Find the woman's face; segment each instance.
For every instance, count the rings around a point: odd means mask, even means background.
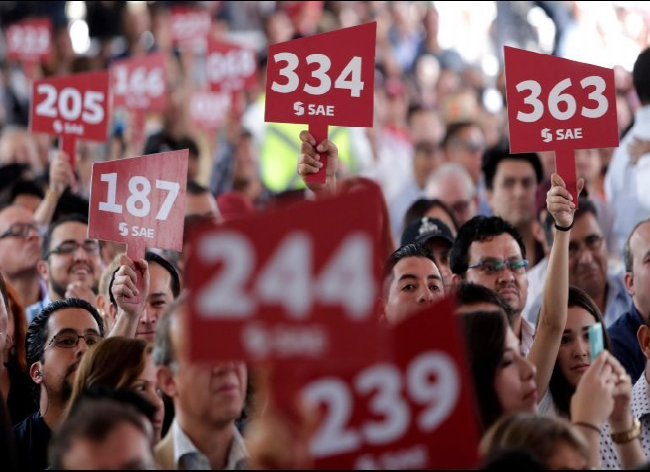
[[[519,342],[511,328],[507,329],[505,350],[500,364],[497,368],[494,387],[502,408],[504,415],[522,412],[537,413],[537,395],[535,377],[535,366],[520,354]]]
[[[146,361],[145,368],[131,388],[140,394],[151,403],[156,409],[153,422],[154,436],[154,442],[157,443],[160,441],[164,416],[164,406],[162,398],[162,394],[157,384],[156,375],[156,370],[151,354],[149,354]]]
[[[579,307],[572,307],[568,309],[567,323],[564,330],[558,355],[558,362],[561,372],[571,386],[575,388],[583,374],[590,365],[590,348],[588,336],[588,328],[596,323],[595,319],[586,309]]]

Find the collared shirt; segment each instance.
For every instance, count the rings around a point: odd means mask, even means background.
[[[632,301],[626,289],[624,282],[622,273],[610,273],[607,277],[607,292],[606,307],[603,316],[607,329],[624,313],[630,310],[632,306]],[[535,325],[542,305],[543,293],[538,296],[538,297],[529,312],[529,316],[528,320]]]
[[[613,353],[632,378],[632,382],[636,382],[644,372],[647,360],[641,349],[637,339],[637,330],[645,322],[634,305],[631,310],[620,316],[616,322],[609,327],[608,332],[612,343]]]
[[[401,239],[402,233],[404,229],[403,224],[403,220],[407,211],[413,202],[417,200],[417,199],[426,198],[426,192],[418,187],[413,177],[412,176],[409,180],[389,203],[389,212],[394,240],[399,242]]]
[[[650,401],[648,383],[644,374],[639,379],[634,385],[632,393],[631,412],[634,417],[639,419],[641,426],[641,435],[639,439],[644,453],[646,457],[650,457]],[[601,465],[601,469],[621,469],[621,464],[616,451],[613,441],[611,440],[609,423],[605,423],[602,430],[600,443]]]
[[[521,317],[521,325],[520,348],[522,356],[527,357],[531,350],[534,342],[535,327],[529,322],[525,318]]]
[[[650,217],[650,208],[647,201],[648,197],[647,186],[643,183],[648,181],[647,169],[650,158],[647,154],[643,156],[635,166],[631,163],[628,147],[634,137],[650,141],[650,104],[636,110],[634,125],[615,151],[608,169],[605,180],[605,191],[609,202],[614,212],[614,232],[619,242],[619,248],[623,248],[625,240],[637,222]]]
[[[528,292],[527,301],[522,314],[523,317],[534,322],[537,318],[539,314],[531,315],[531,311],[537,300],[543,293],[546,276],[548,269],[549,258],[545,257],[526,273],[528,281]]]
[[[200,452],[185,433],[175,419],[172,424],[172,428],[174,448],[174,462],[177,470],[211,470],[211,466],[207,456]],[[233,424],[233,438],[229,449],[226,466],[224,470],[242,470],[249,455],[242,437],[237,429]]]

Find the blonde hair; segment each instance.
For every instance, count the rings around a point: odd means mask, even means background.
[[[539,462],[546,465],[557,449],[558,444],[564,443],[576,451],[587,460],[588,456],[588,444],[582,434],[573,427],[569,421],[559,418],[544,417],[527,414],[518,414],[505,417],[496,422],[486,433],[480,443],[479,450],[482,456],[487,456],[512,450],[525,450],[532,454]]]

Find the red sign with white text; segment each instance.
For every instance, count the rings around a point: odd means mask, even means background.
[[[375,22],[269,46],[268,55],[265,112],[265,122],[305,123],[309,125],[309,131],[318,144],[328,137],[328,125],[356,127],[371,127],[373,123],[376,27]],[[327,163],[327,155],[321,154],[321,162],[325,165],[315,174],[309,174],[304,178],[309,182],[325,183]]]
[[[273,382],[277,398],[296,398],[291,392],[298,391],[302,403],[321,411],[320,423],[311,439],[310,450],[317,469],[405,470],[439,468],[445,469],[472,468],[477,466],[478,434],[472,383],[451,299],[445,299],[430,308],[412,316],[393,328],[387,345],[381,348],[381,352],[391,352],[394,346],[394,355],[352,370],[343,363],[336,373],[314,372],[319,366],[309,368],[309,379],[297,390],[292,385],[299,373],[278,370]]]
[[[170,28],[172,40],[176,42],[182,47],[192,46],[196,44],[203,44],[210,33],[212,26],[212,17],[208,11],[199,8],[176,6],[171,9],[171,23]]]
[[[309,123],[319,122],[328,125],[362,127],[372,126],[373,117],[374,78],[376,22],[269,46],[268,54],[265,118],[266,122]]]
[[[574,149],[618,147],[618,132],[614,74],[613,70],[584,63],[509,47],[504,47],[508,117],[510,136],[510,149],[512,153],[555,151],[557,172],[562,176],[577,203]]]
[[[97,141],[105,141],[107,137],[107,127],[110,110],[109,83],[109,75],[107,71],[102,71],[47,78],[39,80],[33,84],[30,114],[30,131]]]
[[[182,251],[183,228],[185,212],[185,199],[187,176],[188,150],[182,150],[93,164],[90,202],[89,237],[105,240],[127,243],[129,256],[133,259],[142,258],[146,247]]]
[[[194,91],[190,97],[189,110],[190,120],[192,124],[203,130],[214,130],[218,129],[224,125],[231,106],[231,95],[228,93],[220,93],[205,91]]]
[[[257,62],[256,53],[252,49],[244,48],[238,45],[222,41],[208,40],[208,51],[206,57],[206,77],[211,90],[215,92],[222,92],[239,91],[251,88],[255,85],[257,78]]]
[[[134,58],[117,61],[111,65],[111,77],[114,107],[124,107],[131,110],[151,110],[158,111],[164,108],[166,100],[166,62],[164,54],[153,54]]]
[[[6,33],[7,43],[7,56],[11,59],[15,59],[25,61],[36,61],[48,57],[51,53],[52,21],[48,18],[30,18],[11,25],[7,29]]]
[[[240,359],[310,365],[315,362],[345,362],[364,361],[375,357],[376,334],[378,330],[377,303],[380,288],[379,279],[381,253],[377,233],[379,226],[379,194],[370,189],[328,200],[295,204],[290,208],[277,210],[223,225],[204,227],[190,238],[191,249],[187,267],[187,285],[191,291],[191,353],[194,359],[201,361]]]

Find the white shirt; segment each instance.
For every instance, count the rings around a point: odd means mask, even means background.
[[[528,286],[528,292],[526,304],[522,313],[522,315],[525,319],[533,321],[537,319],[537,314],[531,316],[531,312],[538,298],[542,296],[544,288],[544,283],[548,269],[549,259],[545,257],[540,261],[531,269],[527,272]]]
[[[619,243],[619,248],[623,248],[625,240],[637,222],[650,217],[650,192],[647,187],[650,182],[650,154],[643,155],[635,166],[631,164],[628,148],[634,137],[650,141],[650,105],[646,105],[635,112],[635,123],[615,151],[607,172],[605,180],[605,190],[607,198],[614,212],[614,231]]]
[[[644,453],[646,457],[650,457],[650,402],[648,382],[644,373],[634,385],[632,393],[631,412],[634,417],[639,419],[641,426],[641,435],[639,439]],[[601,463],[601,469],[621,469],[621,464],[619,459],[613,442],[610,435],[610,428],[608,422],[603,426],[600,443]]]
[[[174,464],[178,470],[211,470],[211,466],[207,456],[200,452],[181,428],[175,418],[172,424],[172,429],[174,449]],[[249,456],[243,438],[233,423],[233,436],[228,455],[227,463],[224,470],[242,470],[242,464]],[[185,465],[180,463],[185,460]]]
[[[520,348],[522,356],[528,357],[533,345],[535,331],[535,327],[522,316],[521,319],[521,331]]]

